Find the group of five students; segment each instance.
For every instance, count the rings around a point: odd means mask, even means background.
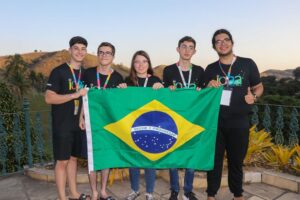
[[[92,190],[92,196],[78,193],[76,185],[77,157],[86,156],[86,144],[82,142],[83,131],[85,128],[81,97],[87,94],[87,90],[81,86],[94,87],[101,89],[112,88],[124,88],[128,86],[160,88],[167,87],[173,90],[179,87],[184,88],[194,87],[198,90],[205,87],[215,87],[224,86],[224,90],[228,90],[231,96],[229,105],[225,106],[221,105],[216,143],[215,164],[214,169],[207,173],[208,189],[207,187],[208,200],[214,200],[221,181],[224,153],[226,149],[228,159],[229,175],[228,179],[230,191],[234,194],[234,199],[239,200],[244,199],[242,194],[243,162],[248,146],[249,134],[249,117],[250,107],[263,92],[263,87],[256,64],[250,59],[237,56],[233,54],[233,41],[231,33],[223,28],[215,32],[212,39],[212,44],[219,56],[219,60],[209,65],[205,70],[201,67],[191,63],[191,58],[196,52],[196,42],[192,37],[186,36],[179,40],[177,48],[179,55],[179,62],[165,67],[162,82],[158,77],[154,76],[150,58],[146,52],[141,50],[136,52],[132,58],[129,76],[124,81],[121,75],[111,67],[115,54],[115,47],[106,41],[100,44],[97,51],[98,59],[98,65],[84,70],[82,66],[82,62],[87,52],[87,41],[83,38],[78,36],[71,39],[69,43],[70,61],[57,67],[51,72],[47,86],[45,99],[48,104],[52,104],[53,146],[55,163],[55,173],[58,195],[60,200],[66,200],[65,186],[68,179],[70,192],[69,199],[89,199],[112,200],[113,198],[106,193],[106,186],[109,173],[109,169],[101,170],[101,189],[99,194],[97,190],[96,172],[90,172],[89,177]],[[197,199],[193,191],[194,169],[185,169],[183,200],[190,200]],[[124,199],[133,200],[140,196],[139,185],[140,168],[129,168],[132,192]],[[155,182],[155,169],[145,168],[146,200],[152,200]],[[170,169],[170,187],[171,191],[170,200],[177,200],[179,191],[178,169]]]

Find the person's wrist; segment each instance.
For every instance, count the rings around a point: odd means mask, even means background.
[[[77,96],[77,92],[71,94],[71,98],[74,99],[79,98]]]
[[[258,98],[256,94],[254,93],[253,92],[254,102],[256,102]]]

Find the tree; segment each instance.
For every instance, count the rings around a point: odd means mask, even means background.
[[[296,80],[300,80],[300,67],[297,67],[293,72],[294,75]]]
[[[264,86],[264,95],[276,95],[278,92],[277,86],[278,82],[276,81],[276,77],[274,76],[268,76],[266,77],[262,77],[261,80]]]
[[[18,96],[19,100],[21,100],[26,93],[27,93],[30,88],[30,83],[28,80],[29,72],[28,65],[19,54],[15,54],[14,56],[9,56],[7,61],[6,61],[4,69],[1,70],[1,74],[3,75],[4,79],[7,83],[12,91],[12,92]]]
[[[31,85],[35,86],[33,85],[35,85],[37,80],[37,76],[35,72],[36,71],[31,70],[29,74],[29,78],[31,82]]]
[[[13,72],[17,70],[21,67],[25,67],[26,68],[28,67],[28,63],[26,63],[23,59],[20,54],[16,54],[13,56],[9,56],[6,62],[5,61],[5,65],[4,69],[1,70],[5,78],[9,77]]]
[[[35,87],[38,92],[45,92],[46,87],[47,79],[43,74],[39,72],[38,74],[37,72],[36,79],[36,83]]]
[[[4,143],[6,148],[1,149],[5,152],[4,156],[0,155],[1,158],[5,157],[6,163],[6,172],[13,172],[20,169],[19,167],[27,164],[28,158],[28,154],[26,153],[28,149],[28,145],[26,142],[25,128],[24,121],[25,121],[24,114],[17,106],[16,96],[11,92],[8,85],[0,82],[0,128],[1,138],[0,143]],[[31,145],[35,146],[37,142],[41,142],[41,140],[37,140],[37,136],[32,126],[30,130],[31,141]],[[39,154],[35,151],[33,151],[33,159],[35,160]],[[45,158],[43,159],[48,159],[50,154],[47,154]],[[3,171],[3,166],[0,166],[0,174],[2,169]]]
[[[19,110],[16,105],[16,101],[15,97],[11,91],[9,89],[8,85],[4,83],[0,83],[0,112],[1,122],[0,126],[4,129],[6,133],[4,136],[2,134],[1,142],[5,142],[6,148],[2,150],[4,150],[5,154],[7,157],[5,158],[7,163],[6,168],[8,171],[14,171],[15,165],[16,164],[14,158],[14,150],[13,146],[15,141],[14,142],[13,132],[14,126],[13,119],[14,121],[14,116],[18,115]],[[21,130],[24,130],[23,126]]]

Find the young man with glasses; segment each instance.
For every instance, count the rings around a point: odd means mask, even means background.
[[[106,42],[102,42],[98,48],[98,59],[99,65],[91,68],[87,69],[83,77],[84,84],[85,84],[89,87],[94,87],[99,89],[116,88],[119,84],[123,83],[123,79],[121,75],[116,71],[112,69],[112,65],[115,53],[115,47],[110,43]],[[105,169],[101,171],[101,187],[100,194],[98,196],[97,185],[97,177],[95,172],[90,172],[89,177],[92,190],[92,200],[97,200],[100,195],[100,200],[113,200],[113,198],[107,194],[106,190],[107,182],[109,174],[109,169]],[[80,122],[79,126],[83,131],[85,129],[84,112],[81,112],[80,118]],[[87,147],[84,148],[85,152],[83,154],[87,155]]]
[[[176,49],[179,54],[179,61],[176,63],[166,67],[163,73],[163,78],[164,86],[168,87],[172,90],[179,88],[199,88],[203,87],[204,79],[204,71],[202,67],[192,64],[191,61],[192,56],[196,53],[196,42],[193,38],[189,36],[185,36],[179,40],[177,49]],[[192,191],[193,187],[194,173],[194,169],[185,169],[184,188],[183,200],[197,200],[194,193]],[[180,190],[179,185],[178,169],[173,168],[169,170],[170,175],[171,195],[169,200],[177,200],[179,191]]]
[[[252,59],[240,57],[233,54],[233,44],[234,44],[231,33],[223,28],[215,32],[212,39],[212,44],[219,57],[219,60],[207,66],[205,73],[205,82],[208,87],[218,87],[222,85],[224,86],[224,90],[227,94],[227,98],[229,101],[228,105],[221,105],[219,116],[219,120],[215,151],[215,161],[214,170],[207,172],[207,176],[208,188],[207,187],[208,200],[215,200],[215,196],[220,186],[222,175],[223,161],[225,150],[227,154],[228,166],[228,179],[230,191],[234,194],[234,200],[244,200],[242,193],[243,193],[242,185],[243,175],[243,171],[242,167],[244,158],[247,152],[249,137],[249,114],[251,109],[251,105],[255,103],[256,99],[262,95],[263,91],[263,86],[260,79],[258,68]]]
[[[78,193],[76,184],[77,166],[77,157],[81,157],[82,132],[79,128],[78,124],[79,118],[79,112],[82,104],[81,97],[86,94],[86,90],[82,88],[82,79],[83,73],[82,62],[87,53],[87,40],[78,36],[72,38],[69,42],[70,61],[59,66],[53,69],[51,73],[47,84],[47,88],[45,96],[45,100],[47,104],[51,104],[52,118],[53,142],[53,147],[55,163],[55,178],[58,194],[60,200],[66,200],[66,195],[65,190],[67,179],[70,192],[70,199],[81,199],[79,200],[90,199],[87,195]]]

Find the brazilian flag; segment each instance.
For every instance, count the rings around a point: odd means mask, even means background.
[[[181,89],[173,91],[166,89],[153,90],[152,88],[130,87],[124,89],[108,89],[104,90],[90,89],[84,99],[84,107],[88,147],[88,157],[89,171],[109,168],[124,167],[159,168],[191,168],[199,170],[209,170],[213,168],[214,164],[214,155],[218,118],[222,88],[209,88],[198,91],[189,89]]]

